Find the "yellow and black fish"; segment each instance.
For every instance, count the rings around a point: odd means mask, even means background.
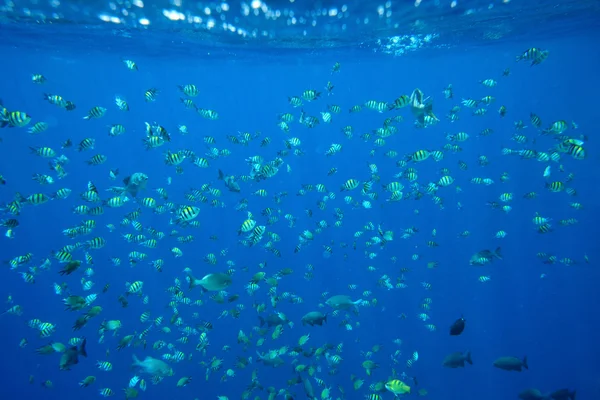
[[[540,64],[542,62],[547,58],[549,54],[549,50],[543,50],[534,47],[526,50],[522,55],[516,56],[516,61],[518,62],[522,60],[526,60],[531,61],[531,66]]]
[[[24,112],[18,111],[9,112],[4,108],[2,106],[2,112],[0,112],[0,128],[8,125],[10,127],[23,127],[27,125],[31,121],[31,117]]]
[[[38,84],[42,84],[46,82],[48,80],[41,74],[32,74],[31,77],[32,82]]]
[[[152,102],[156,101],[159,92],[158,90],[154,88],[151,88],[147,90],[144,95],[145,97],[145,101],[148,102]]]
[[[134,71],[138,71],[138,67],[136,63],[134,61],[125,59],[124,58],[123,62],[128,69]]]
[[[185,85],[179,85],[178,87],[180,91],[181,91],[188,96],[193,97],[194,97],[198,96],[199,92],[199,90],[195,85],[191,84],[187,84]]]
[[[107,109],[103,107],[97,106],[95,106],[89,111],[87,116],[86,116],[82,118],[86,120],[100,118],[106,113]]]

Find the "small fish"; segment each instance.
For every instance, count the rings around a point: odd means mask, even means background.
[[[128,69],[134,71],[138,71],[138,67],[136,63],[134,61],[125,59],[122,61]]]
[[[551,166],[547,166],[544,171],[543,173],[543,177],[546,178],[550,177],[551,175]]]
[[[48,80],[41,74],[32,74],[31,77],[32,82],[38,84],[42,84],[46,82]]]
[[[515,357],[501,357],[494,361],[493,365],[498,368],[508,371],[515,371],[519,372],[522,371],[522,368],[528,369],[527,358],[526,356],[521,360]]]
[[[549,52],[548,50],[542,50],[538,48],[530,48],[525,51],[522,55],[516,57],[516,61],[518,62],[522,60],[526,60],[531,61],[531,66],[540,64],[548,58]]]
[[[89,110],[89,111],[87,116],[83,117],[83,119],[88,120],[92,119],[101,118],[106,113],[107,109],[103,107],[97,106],[96,106]]]
[[[451,325],[450,330],[450,335],[453,336],[457,336],[461,334],[464,331],[465,327],[466,320],[461,316],[462,317],[458,319]]]
[[[456,352],[449,355],[444,359],[442,365],[448,368],[464,368],[466,362],[472,366],[473,362],[471,358],[471,354],[469,351],[465,353],[460,352]]]
[[[86,345],[86,339],[84,338],[79,347],[74,346],[66,350],[61,357],[59,364],[60,370],[70,370],[70,367],[78,363],[78,356],[81,355],[87,358]]]

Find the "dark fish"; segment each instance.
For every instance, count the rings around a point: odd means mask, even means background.
[[[539,390],[534,388],[532,388],[521,391],[518,396],[520,400],[548,400],[548,397],[542,394]]]
[[[76,104],[71,101],[66,101],[65,105],[65,109],[68,111],[72,111],[76,109]]]
[[[311,326],[317,325],[322,326],[323,322],[327,322],[327,315],[317,311],[313,312],[310,312],[303,316],[302,319],[302,324],[305,325],[307,324]]]
[[[493,365],[498,368],[509,371],[516,371],[520,372],[523,368],[528,369],[527,358],[526,356],[521,360],[515,357],[503,357],[499,358],[495,361],[494,361]]]
[[[304,391],[306,395],[307,399],[313,400],[317,400],[317,397],[315,396],[313,388],[309,380],[309,379],[302,378],[302,380]]]
[[[568,389],[560,389],[548,395],[550,396],[548,397],[553,400],[575,400],[576,398],[576,391],[571,391]]]
[[[59,366],[61,370],[69,370],[72,365],[78,364],[78,356],[81,355],[87,358],[87,353],[85,348],[86,344],[86,339],[84,338],[79,347],[74,346],[66,350],[61,357]]]
[[[451,325],[450,330],[450,334],[451,336],[455,336],[459,335],[464,331],[465,327],[466,320],[461,316],[462,317],[458,319]]]
[[[268,354],[260,354],[257,350],[257,355],[259,356],[257,360],[258,362],[262,362],[264,365],[269,366],[274,368],[282,365],[286,362],[279,356],[272,357]]]
[[[219,174],[218,179],[224,181],[225,185],[230,191],[235,192],[240,192],[241,190],[239,185],[235,180],[235,176],[225,176],[223,172],[219,169]]]
[[[465,366],[465,361],[470,364],[473,364],[470,351],[465,352],[467,353],[457,352],[453,353],[447,356],[444,360],[442,364],[444,367],[453,368],[461,368]]]
[[[59,272],[61,276],[67,274],[65,275],[69,275],[80,267],[82,261],[76,260],[75,261],[71,261],[67,263],[65,267],[61,270]]]
[[[266,323],[269,328],[271,327],[280,325],[288,322],[288,320],[284,318],[283,318],[278,314],[272,314],[264,318],[260,316],[259,315],[260,325],[261,327],[265,325]]]
[[[501,247],[498,247],[495,251],[487,250],[483,250],[473,255],[470,261],[470,265],[478,265],[480,266],[488,264],[492,262],[496,259],[502,260],[503,258],[501,251]]]
[[[411,111],[418,121],[422,124],[424,123],[424,116],[432,114],[432,101],[430,97],[425,98],[424,94],[419,89],[415,89],[412,93],[410,97],[410,103]]]
[[[142,173],[135,173],[130,176],[124,178],[123,182],[126,186],[125,191],[129,193],[134,197],[136,197],[139,190],[141,189],[145,189],[147,180],[148,180],[148,176]]]

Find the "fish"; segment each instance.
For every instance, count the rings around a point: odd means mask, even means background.
[[[268,318],[264,318],[260,316],[259,317],[260,325],[262,328],[266,323],[268,327],[271,327],[283,324],[289,322],[286,317],[282,317],[282,314],[278,313],[274,313],[276,314],[271,314],[266,317]]]
[[[556,400],[575,400],[576,398],[576,392],[575,390],[571,391],[568,389],[560,389],[556,391],[555,391],[548,395],[549,399]]]
[[[189,278],[190,281],[189,286],[190,290],[195,287],[200,286],[207,291],[217,291],[224,290],[232,284],[232,280],[230,276],[224,273],[214,273],[206,275],[201,279],[196,279],[190,273]]]
[[[79,360],[79,354],[87,358],[86,345],[86,338],[84,338],[79,347],[75,346],[71,347],[64,352],[61,357],[59,365],[60,370],[70,370],[72,366],[78,364]]]
[[[308,377],[305,378],[299,375],[298,375],[295,382],[298,383],[302,383],[303,388],[306,395],[306,398],[310,400],[318,400],[318,396],[315,396],[313,387]],[[292,397],[289,398],[293,399]]]
[[[327,322],[327,314],[324,314],[318,311],[314,311],[306,314],[302,317],[302,322],[303,326],[308,324],[308,325],[312,326],[317,325],[322,326],[323,322]]]
[[[451,325],[450,330],[450,335],[453,336],[457,336],[461,334],[464,330],[465,328],[465,324],[466,320],[461,316],[462,317],[458,319]]]
[[[276,353],[269,352],[264,354],[260,354],[257,350],[256,353],[259,357],[258,360],[267,366],[276,367],[283,365],[286,362],[275,352]]]
[[[519,399],[524,400],[548,400],[548,397],[544,395],[537,389],[533,388],[529,388],[522,391],[518,394]]]
[[[137,172],[123,179],[123,183],[126,187],[112,187],[108,190],[118,195],[123,195],[127,193],[131,194],[132,197],[136,197],[139,190],[145,189],[148,178],[146,174]]]
[[[306,398],[310,400],[316,400],[319,398],[314,394],[314,390],[310,381],[308,378],[300,377],[299,375],[298,379],[302,381],[304,391],[306,395]]]
[[[389,391],[391,392],[397,397],[401,395],[410,394],[411,392],[411,388],[405,383],[397,379],[394,379],[389,381],[385,384],[385,388]]]
[[[355,309],[362,302],[362,298],[356,301],[352,301],[350,297],[345,295],[337,295],[329,298],[326,302],[326,304],[335,309],[346,310]]]
[[[168,364],[161,360],[148,356],[142,361],[139,360],[136,355],[131,356],[133,359],[132,368],[136,368],[140,374],[149,374],[147,375],[162,377],[173,376],[174,372],[172,368]]]
[[[493,365],[497,368],[502,369],[508,371],[516,371],[520,372],[523,368],[528,369],[527,358],[526,356],[521,360],[515,357],[501,357],[494,361]]]
[[[476,265],[480,266],[485,265],[491,263],[495,259],[503,260],[501,252],[501,247],[497,247],[495,251],[483,250],[477,253],[472,256],[470,261],[470,265]]]
[[[474,365],[472,360],[470,350],[465,353],[461,352],[456,352],[448,355],[443,361],[442,366],[450,368],[463,368],[466,362],[471,365]]]
[[[425,98],[423,92],[417,88],[412,93],[410,97],[410,107],[413,114],[417,120],[421,124],[425,124],[425,115],[431,115],[433,106],[432,101],[430,97]]]
[[[138,172],[127,177],[122,181],[125,185],[125,191],[129,193],[134,197],[136,197],[139,190],[141,189],[145,189],[148,178],[148,176],[143,173]]]
[[[235,176],[226,176],[219,168],[218,175],[218,179],[224,181],[226,187],[232,192],[234,192],[239,193],[241,190],[239,185],[235,180]]]

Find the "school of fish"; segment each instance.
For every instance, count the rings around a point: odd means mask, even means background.
[[[19,182],[11,179],[11,169],[40,165],[28,159],[1,172],[3,255],[10,271],[21,276],[24,287],[14,288],[0,321],[3,326],[16,324],[8,318],[21,318],[35,334],[40,363],[51,363],[65,373],[76,374],[80,363],[95,363],[99,376],[79,376],[73,387],[95,387],[100,396],[109,397],[121,392],[129,400],[157,385],[201,387],[203,381],[236,382],[241,399],[307,398],[322,399],[366,398],[372,400],[410,395],[428,396],[426,389],[409,370],[419,359],[419,352],[403,348],[401,338],[391,343],[370,343],[352,375],[333,388],[328,382],[341,365],[360,356],[344,354],[344,343],[315,343],[310,334],[315,329],[360,330],[360,315],[381,307],[376,298],[379,291],[401,291],[414,284],[423,290],[419,309],[399,317],[419,320],[427,334],[456,336],[467,329],[468,315],[452,322],[432,315],[436,295],[432,283],[410,279],[414,268],[444,269],[443,257],[423,262],[422,253],[399,254],[385,261],[377,256],[394,242],[407,241],[431,250],[445,245],[437,242],[437,229],[424,238],[418,226],[399,227],[395,221],[365,221],[363,228],[352,233],[344,228],[345,215],[377,207],[409,207],[418,215],[421,202],[433,202],[443,213],[462,209],[461,201],[451,204],[444,197],[451,193],[467,198],[469,190],[456,185],[458,181],[482,187],[490,197],[489,210],[511,219],[511,209],[526,201],[536,202],[537,191],[521,193],[511,188],[509,174],[486,176],[488,157],[461,151],[473,140],[500,134],[493,131],[447,133],[431,148],[394,149],[386,142],[406,129],[417,129],[428,135],[439,125],[452,130],[452,123],[463,118],[510,118],[511,111],[494,96],[494,88],[511,78],[509,68],[479,82],[491,94],[479,99],[466,94],[458,101],[452,83],[433,94],[413,88],[394,99],[368,99],[347,107],[324,102],[336,89],[332,82],[344,69],[339,62],[323,73],[323,92],[313,87],[281,100],[281,114],[272,117],[271,134],[249,133],[205,135],[194,147],[178,148],[178,137],[195,134],[184,125],[164,126],[155,121],[139,121],[138,126],[108,125],[105,133],[116,141],[133,130],[145,132],[138,149],[131,149],[172,168],[173,175],[161,182],[149,172],[119,165],[110,148],[98,148],[95,137],[79,131],[60,144],[53,141],[50,123],[34,119],[27,111],[14,109],[6,93],[0,107],[0,135],[35,135],[40,145],[30,148],[31,158],[41,158],[48,167],[31,173],[40,190],[24,193]],[[575,175],[568,168],[587,159],[586,137],[579,133],[577,123],[558,119],[547,122],[531,111],[529,121],[513,120],[512,147],[499,149],[508,162],[522,163],[524,168],[539,168],[539,183],[573,212],[564,216],[535,213],[526,224],[543,236],[576,224],[585,206],[577,200]],[[44,207],[48,213],[66,209],[82,218],[77,226],[46,226],[47,234],[62,236],[65,245],[46,254],[16,253],[8,245],[34,227],[22,227],[18,219],[35,207]],[[321,301],[308,303],[293,290],[300,283],[320,279],[323,261],[336,259],[361,260],[373,277],[371,282],[353,282],[340,271],[339,278],[348,280],[344,293],[320,293]],[[56,337],[52,315],[37,315],[19,304],[19,299],[47,276],[52,277],[55,309],[73,315],[73,337]],[[112,105],[100,104],[82,112],[74,99],[63,98],[59,91],[48,93],[42,89],[29,100],[50,102],[58,111],[99,124],[131,109],[126,98],[117,94]],[[219,119],[219,111],[201,107],[203,90],[192,82],[165,88],[157,82],[155,87],[139,87],[139,94],[148,103],[160,103],[162,91],[179,91],[182,106],[207,123]],[[474,253],[460,268],[479,268],[482,273],[473,285],[493,285],[492,265],[507,262],[499,242],[511,234],[499,228],[489,239],[489,248]],[[130,352],[132,374],[119,388],[103,386],[101,375],[112,372],[111,351]],[[229,237],[209,236],[203,222],[218,207],[240,216]],[[303,136],[326,131],[332,120],[348,120],[341,132],[329,134],[332,142],[323,153],[311,157],[303,147]],[[211,338],[232,328],[224,321],[238,319],[242,313],[254,313],[256,323],[238,330],[237,341],[218,349],[210,347]],[[177,269],[177,279],[162,283],[169,294],[168,304],[154,304],[154,293],[146,288],[149,267],[154,274]],[[327,165],[328,173],[307,183],[294,180],[289,158]],[[439,368],[485,367],[469,349],[449,349]],[[521,372],[529,368],[527,356],[500,354],[484,368]],[[186,169],[203,168],[212,177],[182,193],[171,193],[171,183],[184,180]],[[550,51],[532,47],[516,56],[516,68],[538,68],[549,59]],[[523,400],[575,400],[575,390],[558,388],[546,394],[532,388],[517,394]],[[382,123],[359,135],[351,124],[356,113],[377,112]],[[260,384],[269,367],[289,370],[289,380],[277,387]],[[538,252],[542,263],[572,265],[590,261],[582,251],[581,259]],[[312,246],[324,257],[297,270],[289,261]],[[73,187],[72,176],[84,174],[87,168],[103,168],[106,178]],[[230,249],[238,245],[259,253],[265,262],[249,266]],[[361,176],[346,176],[338,159],[365,163]],[[306,311],[301,319],[289,319],[277,306],[284,301]],[[303,197],[314,206],[301,210],[286,206],[288,195]],[[95,270],[113,267],[115,277],[107,284],[95,282]],[[364,154],[344,154],[345,141],[363,141]],[[178,363],[197,363],[198,376],[184,376],[178,372]],[[118,271],[124,267],[139,271],[140,280],[120,280]],[[44,88],[51,80],[41,72],[32,75],[30,84]],[[205,241],[220,242],[221,252],[200,254]],[[122,315],[107,315],[102,308],[117,301],[124,310]],[[438,166],[439,175],[420,174],[419,167],[427,162]],[[134,75],[141,69],[134,60],[115,60]],[[141,303],[146,310],[134,318],[126,310],[131,302]],[[253,370],[250,382],[237,382],[237,372],[248,367]],[[218,308],[220,316],[212,321],[202,318],[204,308]],[[328,231],[337,229],[343,240],[325,240]],[[274,194],[266,181],[285,178]],[[116,254],[110,243],[129,246],[126,254]],[[89,154],[84,163],[72,163],[73,154]],[[225,363],[223,354],[237,353],[236,363]],[[236,163],[245,165],[246,174],[232,174]],[[251,149],[252,157],[238,157],[238,148]],[[395,367],[382,371],[381,359],[391,360]],[[374,154],[382,154],[389,162],[373,164]],[[223,386],[222,400],[233,397],[232,389]],[[168,249],[169,258],[156,257],[157,249]],[[456,236],[467,240],[472,232],[457,230]],[[320,104],[318,115],[304,110]],[[282,236],[295,245],[282,247]],[[25,348],[31,339],[23,338],[19,346]],[[164,277],[155,275],[153,287]],[[200,255],[205,265],[195,265]],[[51,380],[41,383],[51,389]]]

